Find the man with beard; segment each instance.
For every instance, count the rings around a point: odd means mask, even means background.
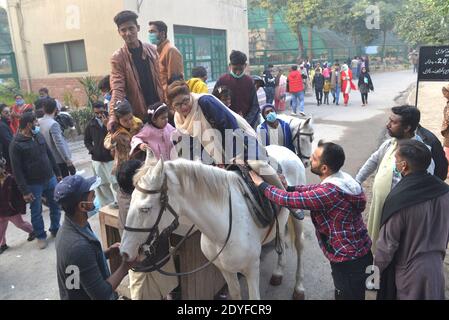
[[[418,109],[412,106],[401,106],[393,108],[387,126],[387,131],[391,138],[382,144],[378,150],[374,152],[357,174],[355,180],[361,184],[372,174],[377,170],[372,189],[372,200],[368,220],[368,231],[370,236],[373,241],[373,252],[374,252],[380,229],[380,224],[383,206],[387,197],[390,192],[401,180],[401,175],[396,169],[394,157],[399,141],[413,139],[423,143],[422,138],[415,134],[420,121],[420,113]],[[434,174],[435,165],[433,159],[428,169],[429,174]]]
[[[381,221],[382,226],[375,254],[375,264],[381,273],[380,288],[377,299],[420,300],[445,300],[444,262],[449,236],[449,186],[436,177],[429,174],[426,169],[431,161],[431,153],[426,145],[415,140],[403,140],[399,144],[395,157],[397,169],[403,177],[386,199]]]
[[[268,199],[278,205],[292,209],[310,210],[312,221],[316,229],[316,233],[320,247],[330,262],[335,288],[335,300],[365,300],[366,280],[367,276],[366,271],[368,266],[372,265],[373,257],[370,250],[372,244],[362,217],[366,204],[366,198],[360,185],[348,174],[341,171],[345,161],[345,154],[341,146],[333,143],[325,143],[320,141],[317,148],[311,158],[311,171],[320,177],[321,184],[304,186],[288,187],[286,192],[264,182],[256,173],[250,172],[254,182]]]

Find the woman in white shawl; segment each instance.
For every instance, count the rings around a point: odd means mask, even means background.
[[[204,149],[211,158],[214,164],[223,167],[234,162],[240,163],[247,162],[250,167],[264,177],[266,181],[273,185],[284,188],[276,172],[272,167],[268,165],[266,151],[262,145],[257,141],[257,135],[253,128],[246,121],[246,120],[225,106],[222,102],[212,95],[191,93],[187,85],[184,81],[176,81],[169,86],[167,93],[168,102],[175,111],[175,123],[176,127],[181,134],[187,135],[198,140]],[[204,163],[204,157],[201,157]]]
[[[348,65],[344,64],[342,67],[341,77],[342,83],[342,90],[344,98],[344,105],[348,107],[349,99],[349,98],[351,90],[355,90],[357,89],[354,83],[352,82],[353,78],[353,74],[351,70],[349,69]]]

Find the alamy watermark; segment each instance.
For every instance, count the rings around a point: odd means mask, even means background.
[[[366,271],[365,273],[369,275],[366,280],[366,288],[369,290],[379,290],[380,288],[380,271],[378,267],[374,265],[373,265],[366,267]]]
[[[79,290],[80,288],[80,271],[78,266],[71,265],[66,268],[65,272],[67,276],[65,283],[67,289],[70,290]]]
[[[71,4],[73,5],[68,5],[66,8],[66,21],[65,25],[68,30],[78,30],[80,29],[81,21],[80,23],[81,16],[80,18],[81,12],[79,5],[75,5]]]
[[[380,8],[376,5],[371,5],[366,8],[365,12],[367,16],[365,22],[366,28],[369,30],[379,30],[380,28]]]

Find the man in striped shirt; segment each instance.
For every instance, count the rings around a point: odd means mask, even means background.
[[[330,262],[335,288],[335,300],[364,300],[367,274],[367,268],[372,265],[373,257],[370,250],[372,243],[363,220],[362,215],[366,205],[366,197],[360,185],[348,174],[341,171],[345,161],[345,155],[342,147],[333,143],[325,143],[321,141],[311,158],[311,171],[320,177],[321,184],[315,185],[290,187],[285,191],[269,185],[253,172],[251,174],[255,183],[269,200],[277,204],[292,209],[310,210],[312,221],[316,229],[316,233],[321,249]]]

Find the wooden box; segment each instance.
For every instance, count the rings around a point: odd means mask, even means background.
[[[210,265],[205,269],[193,274],[179,277],[179,281],[181,290],[181,299],[186,300],[212,300],[225,284],[225,281],[220,271],[214,265]],[[177,253],[175,260],[177,267],[177,272],[189,272],[207,263],[208,261],[201,251],[200,244],[201,233],[197,230],[182,244]],[[117,242],[120,242],[120,235],[118,229],[118,210],[105,207],[100,210],[99,215],[102,243],[104,249]],[[179,243],[190,227],[190,225],[185,225],[181,219],[179,228],[173,234],[171,240],[173,246]],[[110,260],[110,265],[112,273],[120,266],[120,257]]]

